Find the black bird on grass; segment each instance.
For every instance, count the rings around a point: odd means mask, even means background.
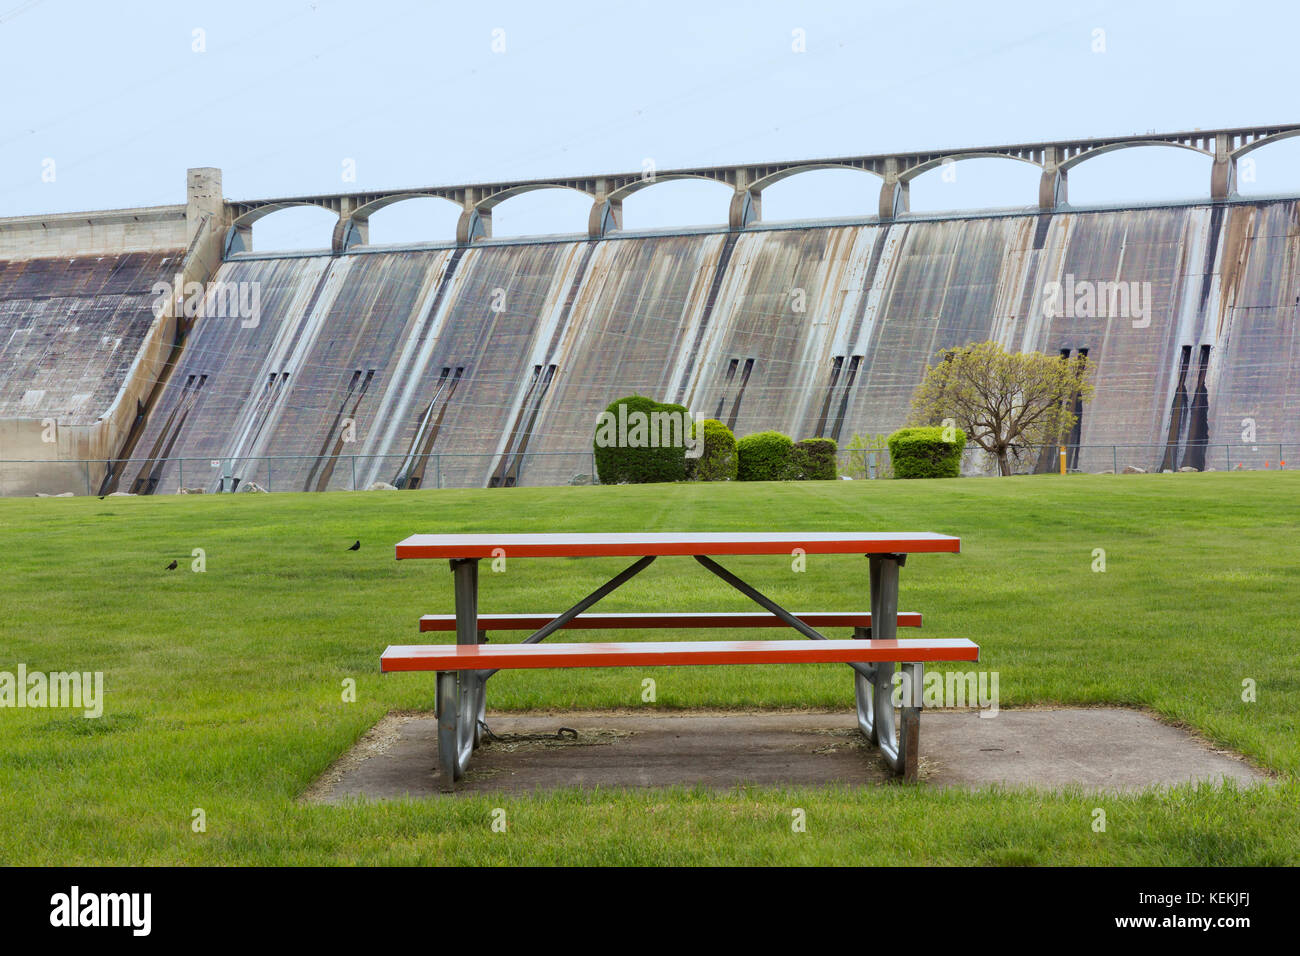
[[[177,560],[173,560],[166,568],[167,571],[175,570],[178,566]]]
[[[346,549],[350,551],[358,551],[360,548],[360,542],[358,539],[353,545]]]

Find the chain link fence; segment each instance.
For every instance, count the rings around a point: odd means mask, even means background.
[[[139,458],[106,460],[0,460],[0,496],[142,494],[320,491],[537,486],[594,483],[595,467],[593,453],[554,453],[538,452],[507,456],[494,453],[411,456],[373,455]]]
[[[536,487],[591,484],[597,480],[593,453],[537,452],[506,456],[494,453],[415,456],[280,456],[237,458],[139,458],[115,460],[0,460],[0,496],[78,496],[116,493],[145,494],[341,491],[430,488]],[[1258,471],[1300,467],[1300,444],[1208,444],[1179,447],[1163,445],[1063,445],[1066,472],[1095,474],[1176,471]],[[857,480],[892,478],[887,448],[839,448],[839,475]],[[1014,474],[1059,473],[1063,446],[1021,449],[1013,462]],[[968,446],[963,465],[963,476],[997,475],[996,462],[980,449]]]
[[[1066,473],[1112,474],[1193,471],[1238,471],[1273,470],[1300,467],[1300,444],[1273,443],[1231,444],[1204,443],[1179,446],[1162,444],[1088,445],[1077,444],[1018,448],[1011,461],[1013,475],[1056,474],[1062,470],[1062,457]],[[856,479],[892,478],[888,449],[883,447],[843,448],[839,450],[840,475]],[[968,443],[963,460],[962,476],[998,475],[997,461],[977,446]]]

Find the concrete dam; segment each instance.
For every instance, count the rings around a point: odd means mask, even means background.
[[[770,428],[800,437],[887,434],[905,421],[912,392],[939,349],[992,338],[1012,349],[1087,356],[1096,365],[1096,393],[1073,436],[1072,467],[1097,472],[1132,463],[1146,469],[1256,467],[1300,448],[1300,199],[1228,200],[1144,208],[1076,210],[1063,207],[945,218],[892,217],[864,223],[735,224],[713,231],[632,235],[603,228],[588,236],[502,242],[474,232],[476,212],[461,243],[405,249],[369,247],[353,225],[332,251],[273,256],[239,251],[241,208],[196,191],[192,172],[190,202],[136,235],[113,239],[114,255],[15,257],[1,220],[0,317],[0,478],[5,493],[235,491],[253,484],[276,491],[363,488],[380,481],[404,488],[564,484],[591,473],[591,430],[608,402],[631,391],[684,404],[699,416],[720,418],[739,435]],[[158,306],[157,282],[185,285],[199,280],[208,303],[198,317]],[[606,197],[603,216],[619,213]]]

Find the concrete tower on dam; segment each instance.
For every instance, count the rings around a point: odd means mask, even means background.
[[[633,391],[678,402],[743,434],[772,427],[797,437],[884,433],[900,425],[926,365],[941,348],[993,338],[1010,348],[1089,357],[1097,366],[1096,395],[1078,427],[1076,468],[1251,467],[1300,449],[1300,198],[1245,200],[1235,193],[1235,165],[1247,152],[1300,132],[1287,126],[739,166],[248,201],[226,200],[218,169],[191,169],[185,205],[0,220],[0,493],[231,491],[254,483],[276,491],[363,488],[380,481],[407,488],[564,483],[588,473],[595,416],[613,399]],[[1086,210],[1068,207],[1068,170],[1096,154],[1154,142],[1211,157],[1210,198],[1185,204]],[[939,163],[993,155],[1041,167],[1040,194],[1024,210],[923,217],[908,213],[908,182]],[[762,188],[788,176],[823,167],[856,169],[880,178],[880,213],[866,222],[762,223]],[[734,189],[727,226],[683,233],[628,234],[621,230],[623,198],[668,179],[722,181]],[[491,210],[521,192],[557,186],[582,192],[593,202],[586,235],[505,241],[491,238]],[[368,219],[378,208],[416,196],[440,196],[461,208],[456,236],[412,249],[369,246]],[[328,207],[339,219],[319,252],[264,254],[252,242],[259,218],[292,206]]]

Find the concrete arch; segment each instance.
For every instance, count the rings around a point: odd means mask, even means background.
[[[316,207],[331,213],[337,211],[325,202],[310,199],[296,200],[289,199],[263,204],[248,210],[233,220],[232,225],[236,227],[246,225],[250,227],[260,219],[285,209],[299,207]]]
[[[929,215],[973,208],[1000,209],[1024,208],[1032,204],[1041,186],[1043,166],[1037,157],[1027,157],[966,153],[918,163],[904,171],[899,178],[900,187],[906,190],[908,212]]]
[[[724,175],[710,175],[694,172],[674,173],[655,174],[647,178],[640,178],[626,184],[608,193],[605,198],[610,202],[620,203],[629,196],[648,188],[664,182],[694,179],[726,186],[731,186]]]
[[[1213,198],[1227,198],[1243,195],[1238,189],[1239,183],[1257,184],[1257,159],[1252,154],[1261,147],[1265,147],[1300,135],[1300,128],[1266,136],[1242,145],[1230,152],[1224,151],[1216,160],[1213,182]],[[1283,191],[1294,191],[1296,187],[1296,156],[1300,154],[1300,150],[1282,148],[1262,160],[1270,167],[1269,180],[1276,176],[1279,168],[1283,170],[1281,177]],[[1248,186],[1245,195],[1259,194],[1259,185]],[[1276,182],[1273,190],[1264,191],[1276,191]]]
[[[766,188],[784,180],[803,173],[824,170],[845,170],[863,173],[874,176],[878,179],[883,179],[882,174],[865,166],[836,162],[816,162],[805,165],[800,165],[781,170],[760,178],[751,183],[748,188],[754,192],[760,192]]]
[[[338,237],[346,243],[335,248],[342,252],[357,245],[447,242],[454,238],[458,218],[463,212],[463,203],[441,194],[409,192],[375,199],[358,206],[351,216],[341,221],[343,230],[351,230]],[[402,238],[393,238],[398,233]]]
[[[479,210],[481,215],[485,212],[489,212],[497,206],[510,199],[526,193],[553,189],[573,191],[594,201],[595,197],[592,193],[569,184],[556,182],[558,183],[526,183],[493,193],[476,203],[475,207]]]
[[[1188,150],[1210,158],[1214,156],[1213,151],[1183,143],[1156,139],[1152,140],[1126,141],[1090,148],[1058,163],[1057,169],[1063,172],[1087,160],[1103,154],[1123,149],[1154,146],[1175,148]]]
[[[466,188],[462,215],[458,222],[456,241],[463,246],[481,239],[490,238],[492,234],[492,211],[498,205],[516,196],[535,191],[551,189],[562,189],[574,191],[590,199],[597,199],[592,194],[569,183],[561,182],[528,182],[490,192],[480,198],[473,198],[482,191],[475,188]]]
[[[1208,138],[1198,137],[1194,141],[1182,142],[1172,139],[1136,139],[1102,144],[1084,149],[1070,156],[1065,156],[1070,147],[1052,146],[1045,150],[1039,194],[1039,209],[1052,210],[1066,205],[1068,200],[1068,175],[1071,168],[1098,156],[1124,149],[1155,146],[1178,148],[1193,152],[1212,160],[1211,185],[1211,196],[1227,195],[1233,163],[1222,161],[1211,147],[1192,145],[1192,142],[1206,143]]]
[[[599,198],[593,208],[589,225],[589,233],[593,238],[605,235],[612,229],[621,229],[623,224],[623,200],[627,197],[644,191],[653,186],[675,181],[699,181],[716,185],[732,192],[726,218],[730,228],[738,228],[758,218],[757,194],[743,189],[738,190],[722,176],[708,176],[692,173],[658,175],[652,179],[639,179],[610,192],[602,203]]]
[[[418,199],[441,199],[458,206],[462,205],[441,191],[425,190],[403,191],[374,198],[355,207],[350,213],[340,212],[340,218],[335,227],[331,249],[336,253],[344,252],[356,245],[369,245],[369,221],[371,216],[385,208],[404,201]]]
[[[944,156],[938,156],[900,171],[898,175],[898,181],[902,183],[909,183],[924,173],[940,167],[949,162],[958,162],[975,159],[1001,159],[1021,162],[1040,167],[1041,163],[1027,157],[998,151],[974,151]]]
[[[1237,148],[1229,154],[1233,161],[1259,148],[1287,139],[1300,136],[1300,128],[1279,133],[1261,138]]]
[[[252,230],[255,223],[272,214],[293,208],[317,208],[335,215],[337,210],[322,202],[310,200],[283,200],[257,206],[244,212],[233,220],[227,232],[223,250],[224,256],[252,250]],[[334,231],[337,235],[338,229],[337,225]],[[332,241],[331,246],[336,246]]]
[[[492,194],[474,205],[481,222],[487,225],[494,237],[502,227],[506,236],[537,234],[567,234],[586,231],[596,197],[588,190],[572,184],[529,184]],[[512,227],[511,218],[526,217],[530,215],[538,228],[520,230],[517,223]],[[505,221],[499,218],[501,209],[505,210]]]
[[[461,205],[453,199],[439,192],[433,191],[410,191],[391,194],[370,201],[356,207],[349,218],[356,220],[365,221],[369,219],[371,215],[391,205],[412,199],[440,199],[459,207]]]
[[[879,218],[883,221],[891,220],[910,211],[910,183],[917,177],[950,161],[954,163],[964,160],[989,158],[1019,161],[1041,168],[1044,164],[1035,158],[1003,150],[972,150],[948,154],[935,154],[924,160],[908,166],[902,165],[906,159],[886,159],[879,201]]]
[[[772,174],[763,176],[764,187],[761,191],[763,220],[796,221],[809,219],[864,218],[875,214],[878,204],[878,196],[884,176],[882,172],[857,166],[818,162],[789,175]]]

